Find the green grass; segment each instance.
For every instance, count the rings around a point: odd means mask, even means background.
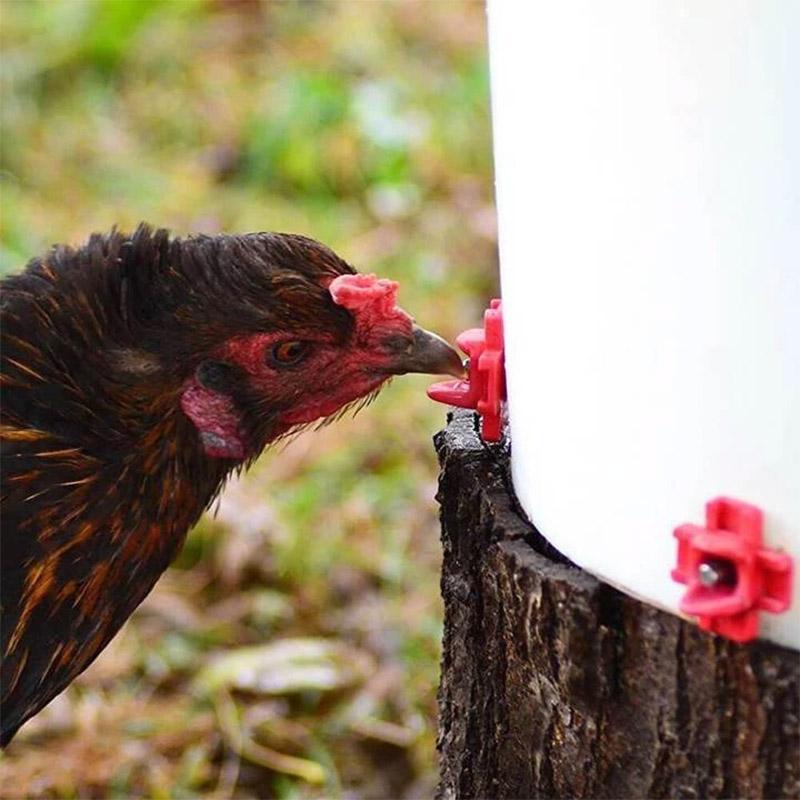
[[[0,3],[2,54],[0,269],[11,272],[55,242],[80,243],[90,232],[149,221],[182,232],[293,230],[323,240],[360,268],[400,280],[400,301],[424,324],[449,337],[475,323],[497,286],[483,5],[463,0],[242,3],[124,0],[4,1]],[[444,409],[427,401],[423,376],[398,379],[364,412],[267,454],[192,534],[179,560],[95,666],[22,732],[3,757],[0,791],[4,797],[428,797],[435,782],[435,699],[441,630],[437,512],[433,499],[437,469],[430,437],[443,423]],[[211,687],[199,679],[217,658],[235,659],[257,646],[284,688],[277,693],[243,688],[236,680]],[[302,643],[310,638],[336,650],[308,666],[308,675],[354,674],[332,685],[292,687],[297,662],[271,662],[275,642]]]

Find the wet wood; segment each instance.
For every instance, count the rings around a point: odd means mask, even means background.
[[[445,607],[445,630],[439,702],[440,799],[473,798],[800,798],[800,661],[797,653],[761,641],[743,647],[702,632],[693,625],[622,594],[568,562],[539,535],[515,503],[508,478],[508,445],[486,446],[477,435],[473,414],[458,411],[435,440],[441,464],[440,494],[444,554],[442,589]]]

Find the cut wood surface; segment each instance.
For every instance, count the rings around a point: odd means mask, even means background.
[[[444,553],[442,589],[445,607],[445,629],[439,702],[440,798],[796,798],[800,796],[800,664],[797,653],[762,641],[742,646],[703,632],[694,625],[623,594],[570,563],[539,535],[516,503],[510,483],[508,444],[488,446],[478,437],[473,413],[458,411],[435,439],[441,465],[439,495]]]

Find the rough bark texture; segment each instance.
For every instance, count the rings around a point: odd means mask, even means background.
[[[442,590],[445,606],[445,627],[440,698],[439,746],[441,762],[440,798],[771,798],[800,796],[800,664],[797,653],[763,642],[739,647],[625,595],[574,566],[545,542],[516,505],[507,476],[508,454],[506,445],[488,447],[478,438],[472,413],[457,412],[436,439],[442,469],[439,494],[444,552]]]

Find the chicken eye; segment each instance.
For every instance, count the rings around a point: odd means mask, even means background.
[[[268,351],[268,360],[273,366],[282,367],[295,365],[304,359],[308,354],[310,350],[310,343],[302,341],[289,341],[276,344]]]

